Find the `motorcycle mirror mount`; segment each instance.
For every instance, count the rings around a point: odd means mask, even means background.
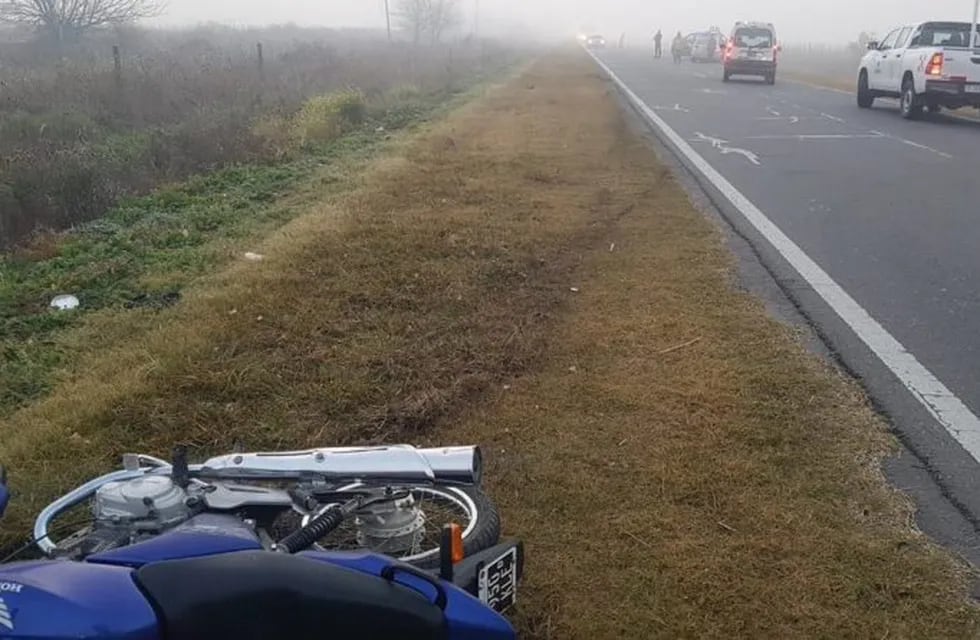
[[[174,483],[181,488],[186,488],[190,483],[190,475],[188,461],[188,448],[183,445],[178,445],[174,447],[172,457],[172,469],[171,476]]]

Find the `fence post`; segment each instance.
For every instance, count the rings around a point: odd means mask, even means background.
[[[452,92],[454,90],[453,73],[453,48],[450,44],[448,52],[448,61],[447,65],[448,81],[449,90]]]
[[[117,85],[121,85],[122,79],[121,57],[119,45],[113,45],[112,49],[114,65],[114,72]]]
[[[257,62],[260,79],[264,79],[264,65],[263,46],[260,41],[256,46],[257,52]]]

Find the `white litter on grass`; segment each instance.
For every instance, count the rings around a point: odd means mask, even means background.
[[[574,293],[579,293],[580,291],[581,290],[577,287],[572,287],[571,286],[570,291]]]
[[[50,307],[60,311],[73,310],[79,307],[80,303],[79,299],[75,295],[66,294],[64,295],[59,295],[53,298],[50,303]]]
[[[261,254],[251,252],[247,252],[244,254],[244,258],[249,261],[257,262],[263,260],[265,256]]]

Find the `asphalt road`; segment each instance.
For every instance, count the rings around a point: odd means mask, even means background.
[[[900,119],[895,102],[882,100],[871,110],[858,110],[853,95],[779,79],[774,87],[750,78],[723,83],[720,65],[656,60],[646,51],[606,50],[596,55],[652,127],[686,167],[737,232],[745,237],[780,285],[847,368],[860,377],[914,458],[891,463],[892,480],[918,497],[926,529],[980,562],[980,420],[980,142],[980,123],[939,115],[915,123]]]

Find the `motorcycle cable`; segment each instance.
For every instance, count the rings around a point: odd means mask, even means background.
[[[367,498],[360,496],[341,504],[332,504],[327,509],[304,526],[273,545],[274,551],[290,554],[295,554],[310,548],[317,542],[339,527],[351,514],[368,506],[379,503],[400,500],[411,494],[410,490],[394,491],[389,488],[385,490],[384,495],[372,498]]]
[[[57,527],[50,531],[45,535],[38,538],[30,537],[26,543],[16,549],[0,560],[0,564],[6,564],[33,547],[40,541],[69,530],[77,529],[79,527],[89,525],[95,522],[94,517],[77,522]]]

